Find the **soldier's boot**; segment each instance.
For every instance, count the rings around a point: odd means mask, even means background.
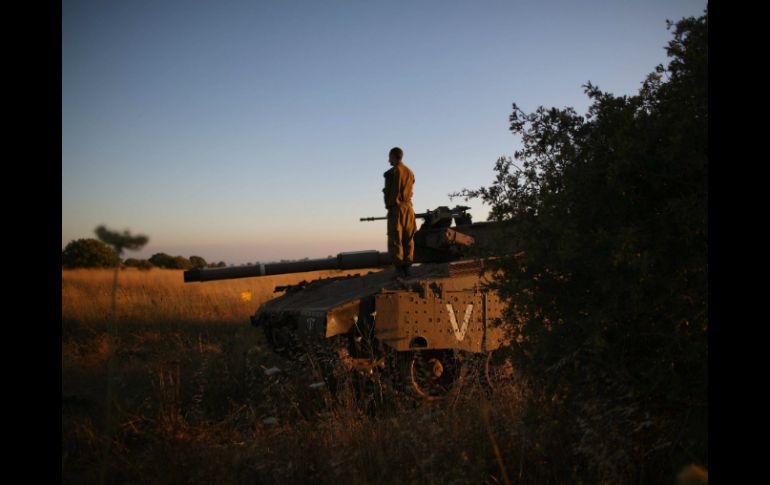
[[[393,266],[395,270],[395,276],[396,278],[400,278],[404,277],[403,266],[403,262],[398,261],[393,263]]]
[[[404,261],[401,266],[401,273],[402,273],[404,277],[410,277],[411,275],[411,268],[410,270],[412,263],[409,261]]]

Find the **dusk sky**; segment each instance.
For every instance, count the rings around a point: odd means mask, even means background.
[[[496,158],[511,155],[519,145],[507,122],[514,102],[524,110],[571,106],[583,114],[589,105],[582,87],[588,81],[616,95],[636,94],[645,76],[667,60],[664,48],[673,36],[665,21],[703,14],[706,0],[464,1],[336,1],[332,0],[174,1],[62,1],[62,248],[73,239],[93,237],[97,225],[148,235],[151,240],[142,251],[124,254],[142,259],[158,252],[236,263],[325,256],[343,251],[370,249],[386,250],[385,222],[358,222],[359,216],[385,216],[381,190],[390,147],[401,146],[416,179],[413,202],[416,213],[442,205],[471,204],[475,222],[485,220],[488,210],[478,201],[449,200],[449,192],[491,184]]]

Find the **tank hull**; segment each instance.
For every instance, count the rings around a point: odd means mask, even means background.
[[[397,278],[394,270],[388,269],[363,275],[315,281],[299,287],[290,288],[284,295],[263,304],[252,319],[253,323],[272,331],[279,327],[290,333],[297,347],[354,331],[357,325],[364,325],[374,329],[374,336],[385,345],[399,352],[421,349],[453,349],[477,353],[495,350],[505,343],[503,331],[497,324],[502,317],[503,306],[497,294],[483,287],[490,276],[489,272],[484,272],[480,262],[463,262],[422,264],[414,267],[412,275],[409,279]],[[287,342],[280,342],[278,347],[286,347]]]

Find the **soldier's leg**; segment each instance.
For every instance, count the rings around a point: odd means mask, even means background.
[[[416,231],[416,225],[414,212],[411,207],[407,207],[404,215],[403,236],[402,242],[404,250],[404,262],[408,264],[412,263],[414,259],[414,235]]]
[[[392,258],[392,262],[395,267],[400,267],[401,263],[402,265],[403,257],[402,230],[399,224],[398,218],[398,214],[395,210],[393,215],[389,214],[388,221],[388,250]]]

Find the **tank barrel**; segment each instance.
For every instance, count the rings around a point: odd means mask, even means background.
[[[385,266],[391,263],[391,256],[387,253],[370,250],[360,251],[339,253],[336,257],[312,259],[302,261],[269,263],[237,267],[217,268],[196,268],[184,272],[184,282],[208,281],[262,276],[339,269],[343,270]]]
[[[360,221],[367,221],[386,220],[387,218],[387,216],[382,216],[384,217],[364,217],[360,218]]]

